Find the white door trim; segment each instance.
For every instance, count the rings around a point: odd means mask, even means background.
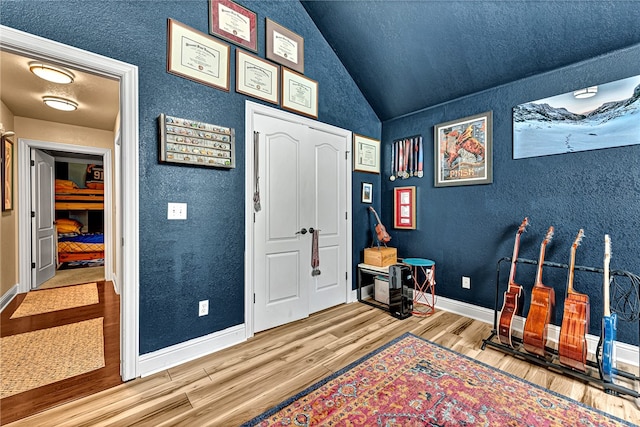
[[[120,132],[122,144],[122,156],[114,161],[121,164],[122,176],[120,182],[125,183],[121,188],[122,200],[122,234],[126,237],[122,243],[122,255],[123,277],[119,277],[121,292],[121,376],[124,381],[138,377],[139,349],[138,343],[139,331],[138,306],[139,292],[139,159],[138,155],[139,141],[138,72],[136,66],[4,26],[0,25],[0,45],[2,49],[25,55],[37,59],[50,60],[60,64],[105,76],[118,79],[120,83]],[[22,266],[24,262],[23,244],[19,244],[19,254]],[[20,272],[19,287],[29,286],[24,280],[24,274]],[[20,204],[25,200],[20,196]]]
[[[254,120],[254,115],[258,114],[272,117],[277,119],[301,124],[315,129],[345,137],[348,141],[347,150],[347,164],[351,165],[352,154],[351,150],[352,132],[347,130],[260,104],[246,100],[245,107],[245,335],[247,339],[254,335],[253,316],[254,272],[253,264],[254,260],[254,206],[253,199],[255,178],[254,173],[254,146],[253,142]],[[352,177],[351,168],[348,166],[346,176],[347,211],[346,240],[346,263],[348,271],[347,284],[351,284],[352,248]],[[351,286],[347,285],[345,289],[347,303],[351,301]]]
[[[110,149],[81,146],[53,142],[32,140],[19,138],[17,147],[18,157],[17,165],[18,169],[18,190],[19,250],[20,256],[19,267],[19,293],[27,292],[31,289],[32,271],[30,264],[31,254],[31,244],[25,244],[32,241],[30,212],[31,194],[32,186],[30,170],[30,159],[31,149],[63,151],[73,153],[93,155],[102,157],[104,168],[104,181],[108,183],[112,182],[112,162]],[[104,236],[112,236],[112,190],[111,185],[105,185],[104,192]],[[112,280],[113,262],[113,243],[111,238],[105,238],[105,280]]]

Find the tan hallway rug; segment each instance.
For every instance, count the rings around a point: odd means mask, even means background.
[[[0,399],[98,369],[105,366],[104,354],[103,317],[98,318],[66,325],[0,338],[0,353],[2,357],[2,367],[0,375]]]
[[[91,267],[67,269],[62,269],[56,270],[55,276],[38,286],[38,290],[43,289],[57,288],[57,287],[80,284],[103,281],[105,280],[105,269],[103,265],[98,267]]]
[[[99,303],[99,299],[96,282],[86,284],[67,287],[33,291],[29,292],[15,312],[11,315],[11,319],[78,307]]]

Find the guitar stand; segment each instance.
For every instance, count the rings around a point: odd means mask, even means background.
[[[557,350],[547,347],[545,353],[549,356],[543,357],[527,352],[522,348],[522,338],[512,336],[513,348],[498,341],[493,341],[498,334],[499,293],[500,275],[500,266],[502,262],[512,262],[512,257],[504,257],[497,262],[497,271],[493,329],[489,337],[483,340],[481,348],[484,351],[487,345],[518,358],[523,359],[535,364],[594,385],[601,387],[606,393],[617,396],[622,394],[631,396],[636,399],[640,397],[640,392],[612,382],[605,382],[599,363],[588,360],[586,373],[568,367],[556,362],[558,354]],[[636,383],[640,382],[640,377],[617,368],[613,376],[626,378]],[[604,274],[604,269],[576,265],[573,270]],[[542,265],[557,268],[569,269],[568,265],[544,261]],[[517,258],[515,263],[538,265],[538,261],[527,259]],[[616,270],[611,270],[610,275],[629,276],[628,272]],[[590,374],[597,371],[598,377]],[[639,366],[640,364],[640,353],[639,355]],[[596,358],[598,352],[596,349]]]

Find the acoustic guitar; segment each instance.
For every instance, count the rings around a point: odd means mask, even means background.
[[[544,357],[547,339],[547,331],[553,311],[555,303],[555,293],[553,288],[543,285],[542,280],[542,273],[546,247],[553,237],[555,227],[551,226],[548,231],[541,245],[538,265],[535,282],[534,286],[531,293],[531,301],[528,315],[525,324],[523,336],[523,342],[525,350],[531,353]]]
[[[581,228],[571,248],[571,257],[567,285],[567,294],[565,299],[563,317],[560,333],[558,349],[560,363],[577,370],[586,372],[587,352],[587,345],[586,336],[588,330],[590,311],[589,299],[588,295],[579,293],[574,290],[573,285],[576,250],[584,236],[584,232]]]
[[[610,383],[612,382],[612,375],[616,373],[616,369],[613,367],[614,361],[614,341],[616,340],[617,328],[617,317],[616,313],[611,313],[610,308],[610,298],[609,289],[610,281],[609,268],[611,253],[611,245],[609,235],[605,235],[604,270],[603,298],[604,302],[604,315],[602,321],[602,329],[599,343],[598,344],[598,350],[600,369],[603,381]]]
[[[500,342],[513,348],[511,334],[513,317],[520,312],[521,308],[522,288],[519,284],[515,283],[516,261],[518,256],[520,240],[520,237],[525,230],[528,224],[528,218],[525,217],[516,234],[514,246],[508,288],[504,293],[503,302],[503,306],[500,313],[498,329],[498,334]]]
[[[375,226],[375,230],[377,235],[378,241],[386,244],[388,242],[392,239],[391,238],[387,231],[385,227],[380,220],[380,219],[377,213],[373,207],[369,207],[369,208],[374,214],[377,221],[377,225]]]

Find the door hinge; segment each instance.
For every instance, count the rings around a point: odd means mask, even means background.
[[[345,280],[348,280],[348,272],[345,272]]]
[[[36,264],[32,262],[31,264],[31,268],[34,269],[36,268]]]
[[[348,212],[345,212],[345,220],[348,220]]]
[[[255,305],[256,300],[255,296],[255,292],[253,295],[253,302]]]
[[[348,160],[348,157],[349,151],[345,151],[345,160]]]
[[[121,240],[121,246],[125,247],[123,246],[125,246],[124,240],[124,237],[122,237]]]
[[[31,166],[35,166],[35,161],[34,160],[30,160],[30,164]]]
[[[35,218],[36,214],[35,216],[35,211],[31,211],[31,218]]]

